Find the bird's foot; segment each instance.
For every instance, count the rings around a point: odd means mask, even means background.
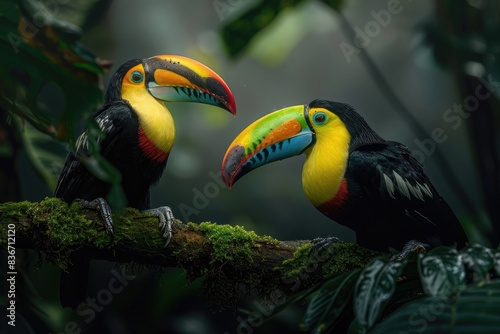
[[[328,237],[324,238],[316,238],[312,240],[312,246],[309,253],[313,253],[317,254],[322,252],[328,249],[332,244],[337,243],[342,241],[339,238],[335,237]]]
[[[153,215],[158,217],[160,222],[159,227],[163,237],[166,241],[164,248],[168,245],[172,237],[172,226],[174,219],[175,219],[171,210],[168,206],[160,206],[162,207],[152,209],[144,210],[144,212],[148,212]]]
[[[91,201],[80,199],[75,199],[74,203],[75,202],[79,203],[82,207],[99,211],[104,222],[105,227],[108,234],[113,238],[114,232],[111,208],[105,199],[99,197]]]
[[[402,249],[399,253],[392,256],[390,260],[396,261],[401,260],[405,258],[411,253],[425,253],[430,247],[430,245],[420,242],[416,240],[410,240],[404,245]]]

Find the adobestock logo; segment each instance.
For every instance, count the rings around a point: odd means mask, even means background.
[[[352,63],[352,55],[361,53],[361,49],[366,48],[371,42],[375,38],[382,32],[383,28],[386,28],[391,22],[393,16],[401,13],[404,8],[399,0],[389,0],[387,3],[387,9],[382,9],[378,11],[372,10],[369,12],[373,19],[364,24],[364,30],[357,26],[353,26],[354,36],[352,45],[346,42],[341,42],[339,46],[348,63]]]
[[[214,0],[212,3],[215,10],[221,21],[225,20],[229,14],[230,14],[239,7],[243,5],[246,0]]]
[[[330,256],[328,252],[321,252],[315,251],[311,253],[311,261],[307,267],[303,268],[297,276],[291,277],[284,275],[281,277],[281,281],[287,288],[288,293],[278,288],[270,292],[265,299],[258,297],[252,303],[255,308],[254,310],[249,310],[246,312],[246,318],[239,316],[234,320],[238,323],[235,330],[235,334],[253,334],[257,328],[263,325],[267,319],[271,317],[279,306],[287,302],[288,298],[295,292],[298,292],[300,288],[303,288],[303,284],[309,280],[312,274],[316,272],[320,268],[320,264],[328,260],[329,256]],[[232,334],[226,331],[224,334]]]
[[[454,103],[452,107],[446,109],[442,116],[442,120],[449,125],[452,130],[456,130],[464,124],[463,120],[469,118],[472,113],[478,110],[481,101],[488,99],[494,92],[500,92],[500,82],[495,82],[493,79],[492,74],[488,74],[487,80],[481,77],[478,77],[479,82],[474,91],[474,95],[470,95],[465,97],[462,103]],[[426,158],[434,153],[438,144],[444,143],[448,138],[445,128],[437,127],[430,132],[430,137],[422,139],[415,139],[414,143],[417,148],[411,152],[422,165]]]
[[[79,304],[76,309],[76,314],[84,319],[84,323],[87,324],[91,323],[95,318],[97,312],[102,312],[105,306],[109,305],[112,301],[115,295],[123,291],[124,288],[137,276],[127,275],[124,268],[122,268],[121,273],[114,269],[110,272],[114,277],[110,279],[106,288],[104,288],[98,291],[95,297],[87,297],[86,300]],[[82,329],[76,321],[68,321],[65,325],[63,330],[56,333],[57,334],[77,334],[82,333]],[[52,332],[48,333],[52,334]]]
[[[19,34],[12,32],[7,33],[7,37],[16,55],[19,51],[19,45],[23,44],[26,41],[34,38],[39,33],[40,29],[44,29],[46,26],[50,26],[53,22],[57,20],[56,17],[60,10],[60,6],[68,4],[70,0],[44,0],[46,1],[34,2],[30,5],[37,10],[31,14],[31,19],[24,16],[21,16],[18,27]],[[68,27],[79,31],[78,26],[74,26],[66,21],[65,23]]]
[[[208,174],[211,180],[212,181],[207,182],[203,187],[199,188],[196,187],[192,189],[193,193],[193,196],[191,204],[182,203],[177,207],[181,213],[184,222],[188,222],[191,221],[191,217],[198,214],[210,204],[210,200],[218,196],[221,189],[227,188],[226,187],[222,179],[222,172],[220,171],[216,173],[212,171]]]

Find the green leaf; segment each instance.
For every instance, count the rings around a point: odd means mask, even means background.
[[[282,62],[292,48],[301,40],[303,36],[308,34],[312,26],[319,24],[297,6],[308,1],[304,0],[275,0],[257,1],[251,4],[246,3],[236,5],[217,0],[213,3],[222,21],[228,13],[238,12],[242,13],[238,18],[230,20],[222,29],[221,34],[222,41],[229,55],[235,59],[251,46],[250,55],[255,56],[261,61],[271,65]],[[339,10],[345,2],[344,0],[323,0],[321,1],[334,10]],[[264,34],[265,29],[265,38],[261,38]]]
[[[344,0],[322,0],[320,1],[324,3],[333,9],[337,11],[338,11],[341,9],[345,2]]]
[[[474,280],[476,282],[481,281],[486,279],[490,271],[494,269],[495,261],[495,257],[492,250],[481,245],[476,244],[465,249],[460,252],[463,257],[463,262],[467,269],[471,270],[475,273]]]
[[[46,183],[52,190],[55,189],[59,174],[64,164],[64,159],[67,154],[66,147],[49,136],[39,131],[28,123],[24,123],[19,119],[15,117],[23,141],[24,147],[32,164],[35,169]]]
[[[277,304],[273,310],[273,313],[268,317],[266,321],[278,316],[278,314],[286,309],[293,304],[295,304],[299,303],[306,298],[308,298],[313,292],[317,290],[318,286],[313,286],[311,287],[306,289],[292,296],[284,296],[284,300],[278,300],[281,298],[276,298],[278,299]]]
[[[224,26],[221,33],[222,39],[230,56],[235,58],[247,47],[251,40],[255,35],[274,21],[281,11],[295,6],[303,2],[305,0],[267,0],[265,1],[259,1],[245,13],[243,15]]]
[[[496,249],[495,251],[494,249],[494,270],[497,276],[500,276],[500,249]]]
[[[360,275],[360,270],[355,270],[351,272],[334,278],[328,281],[321,286],[309,304],[304,317],[304,328],[308,330],[314,330],[319,333],[326,331],[334,324],[344,309],[351,298],[356,281]]]
[[[483,283],[469,286],[460,292],[456,298],[450,299],[443,296],[435,297],[426,297],[406,304],[372,329],[369,334],[398,333],[453,333],[457,334],[482,333],[497,333],[500,326],[500,280],[495,280],[490,283]]]
[[[358,279],[354,293],[354,311],[358,322],[362,331],[365,331],[373,326],[381,315],[385,307],[393,295],[396,285],[397,279],[404,268],[406,263],[406,259],[399,261],[395,261],[387,262],[387,259],[378,258],[373,261],[364,268]]]
[[[465,271],[461,259],[457,251],[451,248],[445,247],[439,247],[424,255],[421,254],[418,264],[419,272],[424,290],[428,295],[435,296],[449,296],[456,293],[465,287]]]

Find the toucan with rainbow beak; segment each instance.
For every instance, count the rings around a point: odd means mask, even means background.
[[[314,206],[329,218],[355,231],[357,241],[362,246],[379,251],[398,250],[401,257],[418,248],[423,250],[442,245],[462,247],[468,242],[466,235],[453,211],[435,189],[424,172],[422,166],[405,146],[397,142],[383,140],[352,107],[346,104],[320,100],[315,100],[307,105],[292,106],[270,113],[251,124],[236,137],[227,150],[222,163],[222,173],[224,181],[229,188],[239,179],[254,169],[269,163],[305,153],[307,157],[303,166],[302,183],[305,193]]]
[[[192,102],[213,105],[236,114],[235,100],[227,84],[210,68],[190,58],[173,55],[159,55],[144,59],[133,59],[123,64],[112,77],[108,85],[103,106],[95,113],[94,118],[102,133],[97,143],[89,143],[88,129],[80,135],[76,143],[75,153],[70,153],[67,158],[56,187],[55,196],[69,202],[77,201],[85,207],[94,208],[100,211],[109,234],[113,235],[113,227],[111,209],[105,199],[110,190],[110,184],[90,172],[81,158],[88,156],[89,145],[96,144],[100,146],[100,154],[121,173],[121,184],[128,206],[151,213],[159,217],[160,227],[167,244],[171,238],[173,215],[169,207],[150,209],[150,187],[158,182],[165,168],[175,137],[175,125],[171,114],[164,102]],[[88,272],[88,265],[75,268],[69,273],[74,279],[61,280],[61,301],[64,306],[75,306],[84,301],[84,297],[73,284],[76,279],[86,279]]]

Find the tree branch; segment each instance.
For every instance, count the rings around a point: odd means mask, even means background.
[[[0,244],[6,249],[11,230],[15,230],[15,248],[36,249],[47,260],[56,264],[65,270],[70,267],[73,256],[90,260],[104,260],[160,267],[180,267],[186,270],[188,280],[204,276],[204,292],[213,295],[218,306],[227,307],[235,303],[241,295],[241,286],[247,287],[247,291],[256,288],[264,296],[278,289],[287,295],[296,293],[324,279],[365,266],[373,258],[384,254],[364,249],[355,244],[339,243],[320,253],[311,252],[310,241],[279,241],[267,236],[258,236],[252,231],[246,231],[241,227],[208,223],[192,224],[175,223],[172,240],[165,249],[156,217],[128,208],[114,215],[115,234],[113,239],[107,235],[98,212],[83,208],[76,204],[68,205],[59,199],[48,198],[38,203],[25,202],[0,204]]]

